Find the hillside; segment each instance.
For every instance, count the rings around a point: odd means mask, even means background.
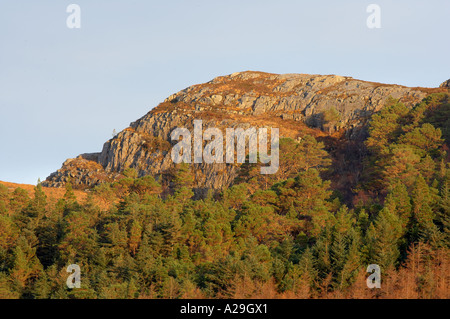
[[[19,188],[25,190],[30,197],[32,197],[34,193],[35,185],[24,184],[20,184],[8,182],[0,181],[0,185],[5,186],[9,192],[13,192]],[[48,198],[52,198],[58,200],[64,197],[66,190],[62,188],[42,187],[43,191]],[[81,202],[85,200],[87,196],[86,192],[78,190],[73,190],[77,200]]]
[[[101,153],[87,154],[66,161],[61,169],[37,186],[0,183],[0,298],[94,299],[99,298],[375,298],[450,299],[450,94],[447,80],[440,88],[428,89],[378,84],[334,76],[288,75],[242,72],[191,87],[172,96],[105,144]],[[169,136],[172,129],[185,126],[191,130],[194,119],[202,119],[206,127],[275,126],[280,129],[278,171],[274,174],[261,174],[262,162],[235,164],[172,164]],[[77,264],[82,271],[80,288],[67,287],[67,265]],[[367,265],[376,265],[381,273],[381,288],[372,289],[367,284]],[[87,191],[74,191],[72,185]]]
[[[84,189],[106,182],[111,182],[123,178],[123,170],[130,167],[137,170],[139,176],[151,175],[168,187],[169,182],[163,178],[174,168],[170,155],[171,143],[169,136],[171,131],[177,127],[192,128],[192,120],[197,119],[203,120],[203,128],[218,127],[223,130],[228,127],[279,127],[281,137],[300,138],[308,134],[323,140],[328,151],[335,149],[337,145],[352,144],[362,141],[367,134],[364,128],[370,115],[381,109],[389,97],[397,99],[410,108],[432,92],[446,92],[448,88],[415,88],[362,81],[349,77],[329,75],[286,74],[282,75],[247,71],[219,77],[206,83],[192,86],[172,95],[137,121],[105,143],[101,152],[90,154],[83,154],[74,159],[67,160],[59,170],[48,177],[42,185],[52,187],[62,187],[70,179],[75,188]],[[238,174],[238,165],[222,164],[209,165],[193,164],[196,194],[204,194],[209,189],[220,190],[232,185]],[[348,185],[348,181],[340,181],[335,178],[334,182],[347,188],[356,185]],[[343,171],[339,176],[353,173]],[[353,147],[362,152],[361,147],[353,145]],[[343,155],[336,154],[335,159]]]

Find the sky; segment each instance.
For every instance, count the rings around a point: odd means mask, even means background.
[[[247,70],[281,73],[337,74],[363,80],[412,86],[436,87],[450,77],[448,18],[450,14],[450,0],[385,0],[328,0],[306,1],[222,0],[163,1],[135,0],[57,0],[46,1],[0,0],[0,180],[19,183],[35,184],[57,170],[65,160],[83,153],[100,152],[104,143],[112,137],[113,130],[120,131],[152,109],[170,95],[191,85],[206,82],[218,76]],[[67,28],[67,18],[71,15],[66,10],[71,3],[80,6],[80,28]],[[370,3],[379,5],[381,28],[368,28],[367,19],[373,12],[366,11]]]

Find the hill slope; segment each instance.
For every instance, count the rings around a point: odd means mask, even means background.
[[[104,182],[110,182],[121,178],[123,170],[128,167],[136,169],[139,176],[152,175],[161,179],[173,166],[170,154],[171,145],[170,134],[175,127],[192,128],[194,119],[202,119],[204,128],[214,126],[219,128],[256,126],[275,127],[279,128],[281,137],[300,138],[306,134],[318,137],[334,136],[345,133],[345,140],[361,140],[365,136],[364,125],[371,114],[381,109],[389,97],[397,98],[409,108],[432,92],[447,91],[446,87],[433,89],[423,88],[415,88],[362,81],[348,77],[331,75],[283,74],[282,75],[248,71],[215,78],[209,82],[189,87],[169,97],[155,108],[104,144],[102,152],[81,155],[74,159],[67,160],[60,170],[50,175],[42,185],[50,187],[62,187],[69,179],[77,189],[89,188]],[[218,164],[212,165],[194,164],[195,184],[197,190],[222,189],[232,184],[238,173],[238,166],[230,164]]]

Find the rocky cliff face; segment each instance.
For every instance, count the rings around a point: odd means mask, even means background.
[[[433,90],[446,90],[446,88],[436,89],[414,88],[361,81],[349,77],[330,75],[285,74],[281,75],[247,71],[216,78],[209,82],[192,86],[170,96],[162,103],[104,144],[103,149],[100,153],[81,155],[75,159],[67,160],[60,170],[50,175],[43,184],[52,187],[61,187],[70,179],[74,186],[80,188],[88,188],[103,182],[120,178],[123,170],[128,167],[136,168],[140,176],[149,174],[159,177],[166,173],[173,165],[170,154],[171,147],[170,134],[174,128],[181,127],[192,128],[194,119],[202,119],[204,128],[213,126],[223,129],[227,127],[279,127],[281,136],[298,137],[312,130],[319,134],[331,134],[339,130],[345,130],[348,139],[357,139],[362,127],[372,113],[378,111],[390,96],[401,101],[409,107],[420,101]],[[200,191],[208,189],[220,189],[231,184],[237,174],[238,166],[234,164],[194,164],[195,181]]]

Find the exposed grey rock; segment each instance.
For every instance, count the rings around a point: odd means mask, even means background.
[[[264,113],[271,109],[274,105],[276,105],[278,101],[278,99],[274,97],[262,96],[258,98],[254,101],[253,108],[253,114],[255,115],[259,115]]]
[[[140,176],[148,174],[158,176],[168,171],[173,165],[170,154],[171,145],[170,134],[174,128],[185,127],[192,130],[193,120],[203,118],[204,128],[218,126],[223,130],[227,127],[247,127],[260,124],[241,122],[240,118],[262,117],[267,116],[268,120],[276,118],[287,120],[301,121],[330,133],[342,127],[346,129],[348,138],[355,138],[362,135],[361,126],[373,112],[379,111],[390,96],[397,98],[410,107],[422,100],[427,94],[424,89],[360,81],[349,77],[329,75],[287,74],[280,75],[257,72],[239,72],[226,76],[218,77],[204,84],[191,86],[168,97],[162,104],[131,124],[129,128],[121,132],[105,143],[101,153],[83,154],[76,158],[67,160],[59,171],[51,174],[43,184],[47,186],[62,187],[69,179],[79,187],[91,187],[105,181],[109,181],[119,178],[122,171],[129,166],[135,168]],[[204,193],[209,189],[221,189],[230,185],[237,174],[239,164],[193,164],[197,186],[196,193]],[[325,123],[322,114],[333,108],[339,113],[339,123]],[[440,87],[448,87],[450,80],[443,83]]]
[[[253,96],[245,95],[244,95],[239,99],[238,103],[238,107],[242,108],[243,109],[249,108],[253,108],[255,102],[257,98]]]

